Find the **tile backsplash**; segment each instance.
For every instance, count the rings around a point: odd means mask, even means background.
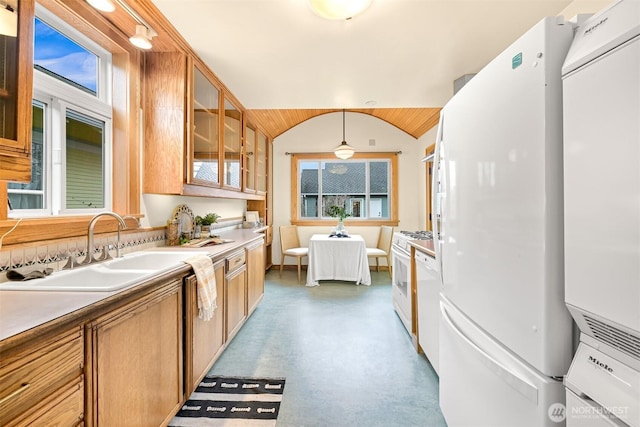
[[[86,254],[87,240],[86,236],[56,241],[49,241],[38,244],[37,242],[15,248],[7,247],[0,250],[0,282],[6,281],[6,270],[16,269],[24,273],[33,270],[48,267],[59,271],[67,261],[69,254],[74,254],[80,261]],[[121,245],[123,254],[151,248],[165,246],[166,238],[164,229],[157,230],[126,232],[121,232]],[[115,248],[117,241],[117,233],[109,233],[96,236],[94,242],[95,252],[101,252],[104,246],[111,245],[110,254],[115,257],[116,253]]]
[[[7,281],[6,271],[15,269],[24,274],[34,270],[42,270],[46,268],[51,268],[55,271],[61,270],[66,263],[70,254],[74,255],[78,261],[82,261],[86,255],[87,241],[86,235],[75,238],[29,243],[15,248],[3,247],[0,251],[0,283]],[[156,228],[157,229],[121,231],[121,253],[125,254],[142,250],[166,246],[166,229]],[[94,239],[94,254],[102,253],[103,247],[108,246],[112,247],[109,252],[112,257],[116,257],[117,232],[96,235]],[[216,234],[242,227],[242,219],[231,219],[225,221],[221,221],[213,226]]]

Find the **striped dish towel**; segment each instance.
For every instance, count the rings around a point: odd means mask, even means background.
[[[215,273],[212,261],[209,256],[203,255],[197,255],[184,261],[192,266],[197,280],[197,294],[199,313],[199,318],[206,320],[210,320],[213,316],[215,308],[217,307],[216,302],[217,294]]]

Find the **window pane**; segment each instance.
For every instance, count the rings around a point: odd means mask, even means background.
[[[323,217],[329,217],[327,210],[334,205],[345,208],[353,216],[352,208],[355,207],[359,217],[366,217],[366,213],[363,208],[364,203],[362,203],[366,198],[366,162],[361,161],[337,162],[323,162],[322,184],[321,188],[323,204]],[[355,200],[355,204],[351,203]],[[356,201],[360,201],[359,205]]]
[[[104,208],[104,132],[105,126],[104,122],[67,109],[66,124],[66,209]]]
[[[32,110],[32,175],[31,182],[27,184],[13,183],[8,183],[9,200],[13,209],[44,209],[44,165],[43,161],[44,157],[44,120],[45,104],[35,101],[34,100]]]
[[[299,202],[301,218],[318,218],[318,206],[319,184],[318,178],[319,162],[315,161],[316,162],[299,162],[299,168],[300,174],[299,178],[300,188],[300,198]]]
[[[298,186],[292,189],[300,207],[295,218],[303,220],[315,219],[330,220],[329,210],[334,205],[346,210],[351,220],[397,220],[392,216],[397,210],[397,200],[392,193],[392,169],[397,166],[394,155],[382,156],[378,155],[367,158],[363,155],[345,160],[336,159],[331,156],[324,156],[317,158],[303,154],[294,154],[292,158],[298,170]]]
[[[30,194],[22,192],[23,193],[9,193],[8,197],[11,205],[12,209],[43,209],[43,199],[42,194]]]
[[[97,93],[97,79],[98,57],[42,21],[35,18],[34,68],[95,96]]]
[[[370,171],[369,187],[370,199],[369,207],[370,211],[369,218],[390,218],[389,199],[390,190],[389,187],[389,161],[372,161],[369,163]]]

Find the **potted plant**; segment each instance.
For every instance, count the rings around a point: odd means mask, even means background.
[[[344,229],[344,219],[352,215],[346,211],[345,207],[336,205],[333,205],[328,208],[327,212],[330,217],[338,218],[338,225],[335,232],[341,234]]]
[[[202,229],[206,236],[209,236],[211,233],[211,225],[216,223],[220,217],[217,213],[207,213],[204,217],[198,216],[195,217],[196,226],[200,225]]]

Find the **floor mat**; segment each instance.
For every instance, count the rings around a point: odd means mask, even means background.
[[[208,426],[223,427],[270,427],[275,426],[284,389],[285,378],[257,378],[235,377],[217,377],[205,377],[178,413],[169,424],[169,427],[203,427]]]

